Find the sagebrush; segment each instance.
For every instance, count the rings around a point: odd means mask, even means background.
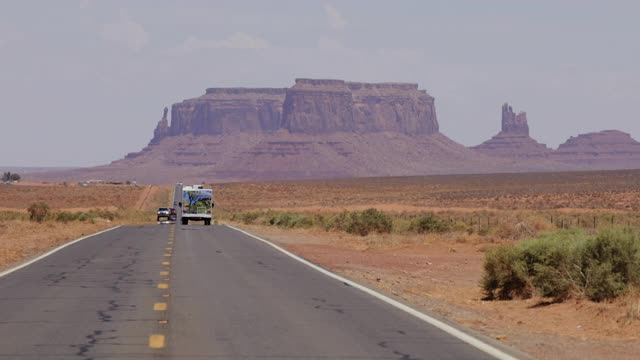
[[[481,285],[488,297],[501,299],[526,298],[536,295],[552,298],[556,301],[561,301],[569,297],[586,297],[594,301],[601,301],[618,297],[630,287],[640,285],[640,238],[636,232],[625,229],[604,229],[595,235],[590,235],[580,230],[566,230],[549,233],[514,245],[502,245],[486,253],[484,264],[484,272]]]

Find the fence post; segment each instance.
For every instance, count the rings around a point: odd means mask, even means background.
[[[595,229],[597,225],[597,221],[596,218],[597,220],[596,216],[594,216],[593,223],[593,228]]]

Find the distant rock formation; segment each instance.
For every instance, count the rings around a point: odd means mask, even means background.
[[[502,105],[502,127],[500,132],[489,140],[471,148],[487,156],[514,158],[544,158],[548,157],[552,150],[546,147],[546,145],[539,143],[529,136],[529,130],[526,113],[522,112],[515,114],[511,106],[506,103]]]
[[[419,90],[417,84],[399,83],[360,83],[321,79],[296,79],[295,85],[290,88],[209,88],[205,95],[174,104],[171,111],[171,124],[166,131],[164,117],[159,124],[150,144],[155,144],[164,137],[186,135],[217,135],[242,132],[267,132],[286,130],[291,133],[316,134],[325,134],[339,132],[349,132],[366,133],[388,131],[412,135],[436,134],[439,128],[435,110],[434,99],[423,90]]]
[[[151,141],[150,142],[151,144],[155,144],[159,142],[164,137],[168,136],[169,132],[169,121],[167,117],[168,109],[169,108],[165,107],[163,112],[163,116],[161,119],[158,123],[154,131],[154,135]]]
[[[179,180],[187,183],[316,178],[424,175],[433,174],[562,171],[640,168],[640,144],[625,133],[613,130],[581,135],[570,139],[554,151],[530,137],[526,112],[516,114],[508,103],[502,106],[502,130],[489,140],[472,148],[464,147],[440,133],[433,97],[413,83],[365,83],[320,79],[297,79],[291,88],[209,88],[204,95],[173,104],[170,111],[166,107],[148,146],[108,165],[85,169],[40,174],[37,178],[50,181],[84,180],[94,178],[116,181],[135,180],[142,183],[168,183]]]
[[[513,111],[512,107],[507,104],[509,103],[504,103],[502,107],[502,132],[505,133],[517,135],[524,135],[529,136],[529,129],[527,121],[527,117],[526,112],[520,112],[516,115]]]
[[[560,145],[556,151],[552,154],[552,158],[557,161],[587,168],[614,169],[629,168],[640,168],[640,142],[636,141],[627,133],[616,130],[605,130],[605,131],[583,134],[570,138],[564,143]]]

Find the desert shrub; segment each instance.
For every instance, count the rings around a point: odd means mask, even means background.
[[[39,223],[43,222],[46,218],[49,212],[49,208],[48,204],[42,201],[38,201],[40,202],[33,203],[29,206],[27,210],[30,216],[30,221],[35,221]]]
[[[381,233],[390,233],[393,227],[392,219],[387,215],[375,209],[371,208],[363,211],[344,211],[329,218],[323,218],[322,226],[326,230],[333,230],[342,231],[353,234],[357,234],[361,236],[365,236],[372,232]]]
[[[107,210],[97,209],[93,209],[86,212],[72,212],[62,211],[55,213],[54,217],[55,221],[66,223],[73,221],[90,222],[95,222],[95,219],[104,219],[112,221],[121,216],[118,213]]]
[[[288,212],[278,212],[271,216],[269,220],[269,224],[283,228],[307,228],[313,226],[313,218],[309,216],[303,214]]]
[[[312,219],[313,225],[314,226],[320,227],[324,229],[326,228],[326,225],[328,221],[328,217],[322,214],[314,214]]]
[[[581,250],[581,257],[580,266],[584,274],[583,287],[585,295],[592,300],[599,301],[614,298],[620,295],[631,285],[640,284],[640,240],[635,232],[625,231],[618,229],[607,229],[602,231],[598,235],[587,240]]]
[[[317,224],[321,226],[325,218],[321,215],[310,215],[292,212],[285,212],[269,210],[267,211],[259,211],[236,213],[232,214],[230,218],[231,221],[238,221],[247,225],[252,224],[258,224],[272,226],[289,229],[294,228],[308,228]]]
[[[327,220],[324,224],[324,229],[328,231],[329,230],[347,231],[347,229],[351,227],[352,221],[352,217],[348,211],[344,211],[335,215],[334,215]]]
[[[352,212],[350,215],[351,220],[346,230],[349,233],[357,234],[361,236],[367,236],[370,232],[383,233],[390,233],[393,225],[390,217],[375,209],[371,208],[360,212]]]
[[[66,223],[72,221],[74,221],[78,219],[78,213],[66,212],[67,211],[62,211],[57,213],[56,212],[55,219],[56,221]]]
[[[553,297],[556,301],[560,301],[570,296],[576,285],[575,272],[575,264],[577,260],[579,246],[585,235],[581,232],[566,231],[546,234],[532,240],[523,242],[518,247],[521,258],[525,264],[529,280],[535,289],[538,295],[546,297]]]
[[[231,218],[232,221],[239,221],[247,225],[252,224],[254,224],[257,219],[263,214],[263,212],[257,211],[253,212],[248,212],[236,214],[234,214]]]
[[[119,215],[115,212],[109,211],[110,210],[97,209],[93,209],[88,212],[88,215],[92,218],[99,218],[108,220],[112,221],[116,219]]]
[[[468,228],[468,225],[461,221],[457,221],[450,225],[450,230],[457,232],[466,232]]]
[[[27,216],[26,214],[14,211],[0,211],[0,221],[22,220],[27,220]]]
[[[483,266],[484,271],[481,282],[481,286],[488,298],[505,300],[520,297],[526,298],[531,296],[532,292],[532,288],[528,280],[526,265],[523,260],[519,249],[513,246],[503,245],[492,249],[486,253]]]
[[[18,173],[4,172],[2,176],[2,181],[6,182],[11,181],[18,181],[22,178],[21,177]]]
[[[519,222],[515,224],[501,223],[494,229],[494,234],[498,237],[503,239],[516,240],[527,238],[535,236],[536,231],[531,225],[526,222]]]
[[[635,233],[618,229],[607,229],[596,235],[588,235],[578,230],[563,230],[543,235],[533,239],[524,241],[514,246],[502,246],[492,249],[485,255],[484,270],[481,286],[489,298],[510,299],[516,297],[529,297],[534,293],[561,301],[573,295],[584,296],[594,301],[601,301],[618,297],[631,286],[638,286],[640,282],[640,239]]]
[[[84,212],[81,212],[77,213],[77,220],[83,222],[85,222],[93,219],[90,213]]]
[[[409,228],[411,232],[412,231],[419,233],[440,233],[448,231],[450,227],[448,223],[438,218],[432,214],[428,214],[417,218],[412,221]]]

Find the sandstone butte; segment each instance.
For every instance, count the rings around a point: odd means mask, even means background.
[[[546,158],[552,153],[551,149],[530,137],[526,113],[522,112],[515,114],[511,106],[506,103],[502,107],[502,124],[501,131],[496,135],[490,139],[479,145],[472,147],[475,150],[486,155],[499,157],[522,158]]]
[[[538,163],[542,162],[552,170],[599,170],[640,168],[640,143],[633,139],[630,134],[615,130],[608,130],[580,135],[569,139],[555,150],[549,148],[529,136],[529,128],[526,113],[522,112],[515,114],[511,106],[505,103],[502,108],[502,127],[500,132],[489,140],[471,148],[485,155],[493,157],[527,160],[536,159]]]
[[[505,104],[502,113],[502,131],[490,140],[474,148],[466,148],[440,133],[433,97],[413,83],[365,83],[323,79],[297,79],[291,88],[209,88],[202,96],[173,104],[170,110],[166,108],[148,146],[108,165],[70,171],[44,173],[35,176],[45,180],[83,180],[90,178],[109,180],[136,180],[143,183],[248,181],[255,180],[385,176],[573,170],[616,168],[640,167],[637,144],[628,134],[617,132],[605,136],[583,135],[568,142],[555,151],[531,139],[525,113],[514,114],[512,108]],[[621,158],[617,162],[600,161],[600,151],[607,153],[606,158]],[[598,142],[597,155],[589,154],[590,142]],[[621,145],[613,145],[611,141],[622,141]]]
[[[640,142],[636,141],[627,133],[616,130],[606,130],[598,132],[583,134],[571,138],[561,145],[553,152],[552,157],[555,160],[581,167],[605,169],[623,169],[640,168]]]

